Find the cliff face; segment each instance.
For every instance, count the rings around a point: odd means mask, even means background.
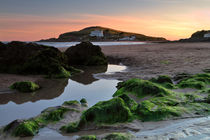
[[[210,42],[210,30],[201,30],[203,31],[198,31],[192,34],[190,38],[186,39],[182,39],[178,41],[185,42]]]
[[[85,28],[79,31],[69,32],[61,34],[58,38],[52,38],[44,40],[40,40],[40,41],[53,42],[53,41],[57,42],[61,42],[78,41],[166,41],[166,39],[161,37],[152,37],[140,34],[133,33],[120,31],[108,28],[106,28],[98,26],[93,26],[95,27],[91,27]]]

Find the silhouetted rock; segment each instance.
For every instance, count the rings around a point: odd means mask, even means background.
[[[13,41],[0,47],[0,62],[1,66],[0,68],[0,72],[6,73],[25,74],[42,74],[57,78],[69,77],[71,75],[70,74],[66,69],[70,68],[67,64],[67,58],[64,53],[60,52],[57,48],[41,45],[40,45],[33,43],[27,43],[23,42]]]
[[[71,65],[81,65],[92,66],[103,65],[107,65],[107,59],[102,52],[100,47],[92,44],[93,43],[87,42],[83,42],[81,43],[76,45],[69,48],[65,51],[66,56],[67,54],[68,60],[68,64]]]

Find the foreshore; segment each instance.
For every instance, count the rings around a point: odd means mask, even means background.
[[[208,43],[156,43],[152,44],[133,45],[111,46],[101,46],[102,50],[108,58],[110,64],[117,64],[121,63],[127,66],[127,70],[125,71],[107,75],[102,75],[101,74],[102,78],[123,80],[127,80],[131,78],[139,78],[148,79],[152,77],[156,77],[158,75],[168,75],[173,76],[178,73],[189,73],[193,74],[197,73],[201,73],[203,69],[207,69],[210,68],[210,44]],[[0,88],[6,88],[12,84],[13,82],[25,80],[35,81],[41,78],[40,76],[27,76],[8,74],[0,74]],[[58,48],[62,51],[66,51],[67,47],[62,47],[64,48]]]
[[[168,75],[173,76],[178,73],[189,73],[193,74],[197,73],[201,73],[203,69],[210,68],[210,44],[208,43],[154,43],[152,44],[133,45],[111,46],[101,46],[103,53],[108,57],[109,63],[117,64],[121,63],[124,65],[128,66],[127,70],[123,72],[119,72],[112,75],[104,75],[103,78],[109,78],[123,80],[127,80],[131,78],[139,78],[148,79],[152,77],[156,77],[158,75]],[[68,48],[58,48],[62,51],[64,51]]]

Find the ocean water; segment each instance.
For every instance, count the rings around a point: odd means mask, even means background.
[[[116,41],[114,42],[91,42],[95,45],[103,46],[118,45],[133,45],[148,44],[145,42],[136,42],[126,41],[128,42],[124,41],[120,42]],[[80,43],[81,42],[37,42],[35,43],[45,45],[49,46],[60,47],[68,47],[73,46]]]

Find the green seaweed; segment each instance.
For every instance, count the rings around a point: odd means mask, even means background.
[[[125,94],[121,94],[123,95],[117,96],[123,99],[125,103],[129,108],[132,112],[136,112],[135,111],[137,108],[138,104],[135,102],[137,101],[135,101],[127,95]]]
[[[29,136],[33,136],[38,133],[39,127],[40,127],[38,123],[36,121],[32,120],[28,120],[26,121],[25,121],[21,123],[13,130],[12,135],[17,136],[24,137]]]
[[[191,77],[187,78],[184,79],[179,82],[178,85],[179,88],[192,88],[199,89],[203,89],[207,86],[206,85],[210,84],[210,74],[204,73],[200,74],[192,75]]]
[[[49,112],[46,112],[43,114],[43,118],[45,121],[52,122],[58,121],[62,119],[64,114],[68,111],[70,110],[67,108],[61,107],[57,109]]]
[[[24,81],[20,82],[17,82],[11,85],[10,88],[12,89],[16,89],[21,92],[33,92],[39,89],[40,88],[39,85],[36,84],[36,83],[29,81]]]
[[[145,121],[156,121],[163,120],[172,116],[178,116],[176,117],[180,116],[183,111],[184,108],[177,106],[171,106],[155,104],[152,101],[146,100],[142,102],[141,101],[139,108],[138,106],[137,114],[140,120]]]
[[[119,89],[114,93],[113,97],[118,96],[124,94],[133,94],[140,98],[142,98],[146,96],[152,95],[153,96],[163,96],[170,95],[172,91],[169,90],[165,88],[160,85],[157,84],[150,81],[139,79],[129,79],[131,80],[126,80],[128,81],[118,83],[117,88]]]
[[[80,130],[78,126],[78,122],[73,122],[71,123],[70,123],[67,125],[61,127],[60,130],[64,132],[69,133],[78,132]]]
[[[62,104],[65,105],[79,105],[80,103],[76,100],[72,100],[70,101],[66,101]]]
[[[87,110],[82,114],[81,119],[78,125],[80,127],[82,127],[88,124],[89,123],[93,123],[97,124],[104,123],[111,124],[120,122],[124,122],[131,121],[133,116],[129,108],[127,107],[125,102],[121,98],[117,97],[107,101],[103,101],[99,102]]]
[[[80,101],[80,103],[83,103],[81,104],[86,103],[87,103],[87,100],[84,98],[83,97]]]
[[[158,78],[152,78],[151,81],[153,82],[162,84],[163,83],[169,83],[173,84],[173,81],[172,81],[170,76],[166,75],[162,75],[158,76]]]
[[[133,136],[129,134],[119,133],[112,133],[110,134],[109,134],[103,138],[101,139],[104,140],[130,140]]]
[[[97,140],[96,136],[94,135],[88,135],[86,136],[82,136],[77,139],[78,140]]]

